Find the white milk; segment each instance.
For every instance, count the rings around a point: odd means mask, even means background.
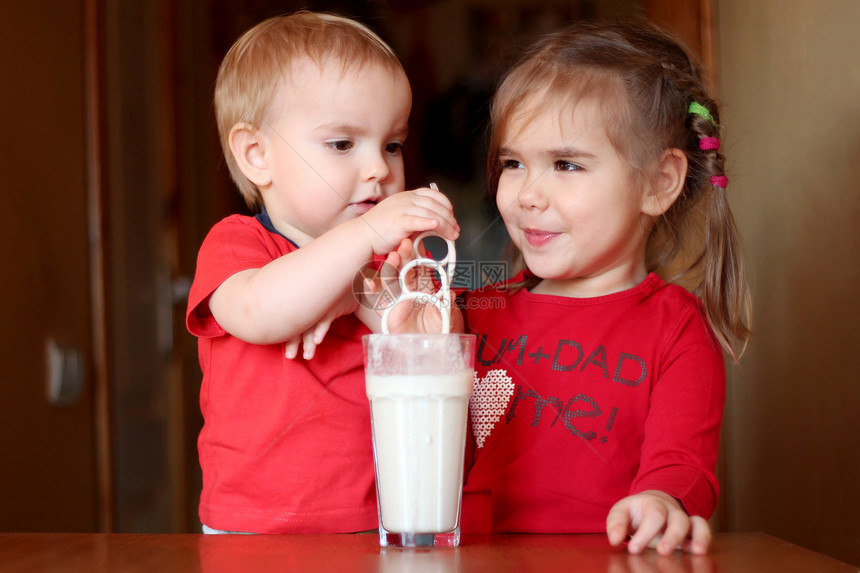
[[[450,532],[456,527],[462,484],[465,437],[469,397],[472,391],[473,370],[454,374],[407,376],[381,376],[368,374],[366,378],[367,392],[371,405],[375,453],[377,458],[377,479],[382,524],[386,531],[394,533],[435,533]]]

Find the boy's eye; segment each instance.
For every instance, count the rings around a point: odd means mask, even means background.
[[[346,151],[350,150],[353,146],[352,142],[348,140],[339,140],[333,141],[328,143],[328,146],[338,151]]]
[[[521,167],[521,163],[519,161],[512,159],[504,159],[500,161],[500,165],[502,169],[516,169]]]
[[[387,144],[385,148],[386,152],[391,154],[396,155],[401,153],[403,149],[403,143],[399,142],[394,142]]]
[[[555,171],[578,171],[582,169],[579,165],[571,162],[562,160],[555,161]]]

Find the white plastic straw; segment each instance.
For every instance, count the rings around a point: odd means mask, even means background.
[[[381,319],[381,325],[382,333],[389,334],[388,322],[389,316],[394,307],[403,302],[411,300],[415,300],[435,306],[440,312],[442,323],[442,333],[447,335],[450,331],[451,298],[450,285],[453,280],[456,263],[456,252],[454,242],[443,238],[447,245],[447,253],[445,257],[438,261],[428,257],[421,256],[419,246],[427,236],[439,236],[432,232],[425,232],[416,237],[413,246],[413,254],[415,258],[403,267],[399,273],[400,295],[385,310]],[[411,290],[405,279],[409,271],[418,266],[430,267],[437,271],[440,278],[440,289],[433,293],[415,291]],[[431,183],[430,188],[439,190],[435,183]]]

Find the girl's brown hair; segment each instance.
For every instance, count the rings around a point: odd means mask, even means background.
[[[321,66],[332,60],[339,61],[343,74],[352,69],[377,64],[405,76],[401,63],[391,48],[376,34],[359,22],[332,14],[299,11],[295,14],[271,18],[260,23],[247,31],[235,42],[222,61],[217,77],[214,98],[216,118],[223,151],[231,176],[251,209],[257,209],[262,203],[259,191],[242,173],[229,147],[229,138],[232,128],[239,123],[247,123],[257,128],[261,127],[282,79],[288,76],[292,62],[306,57]]]
[[[580,23],[541,38],[521,55],[505,76],[491,105],[491,131],[488,167],[490,197],[495,198],[501,169],[499,151],[506,129],[515,115],[536,112],[544,103],[573,102],[584,97],[595,97],[600,105],[604,128],[617,151],[629,163],[636,182],[648,182],[650,171],[664,150],[675,148],[684,152],[689,163],[681,196],[653,225],[646,246],[646,268],[668,281],[684,285],[700,298],[709,322],[725,351],[737,361],[750,338],[751,300],[745,276],[739,238],[724,188],[713,185],[710,177],[724,176],[725,157],[717,149],[700,150],[701,137],[720,138],[719,106],[706,85],[699,63],[677,38],[648,22]],[[690,113],[690,104],[695,102],[708,112]]]

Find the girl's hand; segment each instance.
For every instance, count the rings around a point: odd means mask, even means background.
[[[365,230],[375,255],[386,255],[398,248],[402,240],[425,231],[432,231],[447,239],[454,240],[459,234],[459,227],[453,214],[453,208],[449,200],[438,190],[424,188],[397,193],[385,199],[361,217],[365,224]]]
[[[628,545],[628,551],[633,554],[641,553],[646,547],[654,547],[660,555],[669,555],[680,546],[685,551],[700,555],[707,553],[712,538],[709,523],[700,516],[689,516],[676,499],[661,491],[651,490],[624,498],[614,505],[607,516],[607,534],[611,545],[618,545],[631,535]]]
[[[422,266],[413,268],[406,278],[406,282],[410,291],[427,293],[426,302],[421,298],[403,301],[392,310],[388,318],[389,331],[393,333],[442,333],[442,317],[438,308],[432,304],[432,298],[436,293],[438,286],[434,279],[434,269]],[[387,300],[395,299],[400,293],[398,274],[403,267],[414,259],[414,245],[411,239],[404,239],[396,250],[388,255],[381,276],[381,283],[388,289]],[[453,303],[452,295],[450,314],[450,332],[463,332],[464,324],[461,312]],[[380,307],[380,314],[386,309]]]

